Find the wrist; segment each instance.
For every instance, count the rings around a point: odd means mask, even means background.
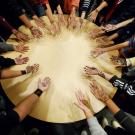
[[[98,74],[96,74],[103,78],[105,78],[105,74],[101,71],[98,70]]]
[[[29,28],[32,32],[35,28],[35,26],[32,26]]]
[[[12,32],[14,35],[17,35],[18,31],[15,29],[13,29]]]
[[[93,117],[93,115],[91,111],[89,110],[84,110],[84,113],[87,119]]]
[[[99,13],[100,12],[98,8],[97,9],[96,7],[95,12]]]
[[[38,88],[34,93],[36,95],[39,97],[40,97],[43,92],[42,90]]]
[[[25,70],[21,70],[21,74],[23,75],[27,74],[27,71]]]

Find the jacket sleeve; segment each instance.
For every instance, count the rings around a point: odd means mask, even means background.
[[[8,0],[7,4],[7,8],[9,8],[10,12],[16,16],[18,17],[24,14],[23,8],[21,7],[17,1],[18,0]]]
[[[116,114],[114,116],[118,121],[129,133],[134,135],[135,133],[135,122],[125,113],[121,110]]]
[[[79,7],[80,0],[72,0],[72,1],[71,5],[77,7]]]
[[[0,16],[0,25],[9,31],[10,31],[11,33],[14,28],[8,23],[4,17]]]
[[[107,134],[104,130],[100,125],[98,122],[97,118],[95,117],[94,117],[87,119],[87,120],[89,127],[89,129],[91,133],[91,135],[107,135]]]
[[[9,51],[14,51],[13,45],[9,44],[7,44],[4,42],[0,42],[0,53],[1,53]]]
[[[90,5],[91,1],[92,0],[84,0],[81,8],[82,11],[87,11]]]
[[[134,35],[128,40],[129,42],[129,47],[132,47],[130,48],[135,49],[135,35]]]
[[[30,4],[28,1],[29,0],[21,0],[20,3],[24,8],[27,15],[29,15],[31,17],[35,15],[35,13]]]
[[[110,80],[110,81],[114,87],[116,87],[124,91],[129,95],[134,98],[135,94],[135,90],[133,85],[128,83],[126,80],[116,77],[118,76],[113,76]]]
[[[10,67],[11,66],[16,65],[14,59],[9,58],[5,58],[2,56],[0,56],[0,67],[1,69]]]

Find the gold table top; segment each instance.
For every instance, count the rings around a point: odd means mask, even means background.
[[[31,59],[27,64],[11,67],[11,69],[16,70],[20,70],[24,69],[28,65],[36,63],[40,63],[40,70],[36,74],[30,75],[32,74],[26,75],[12,79],[2,80],[2,85],[6,94],[11,101],[16,104],[24,98],[35,90],[37,86],[37,81],[39,77],[48,76],[51,78],[52,82],[50,87],[47,93],[42,94],[42,95],[35,107],[30,116],[40,120],[49,122],[60,123],[72,122],[84,119],[85,117],[84,113],[78,108],[73,104],[76,100],[75,93],[79,88],[86,95],[86,99],[88,99],[95,114],[104,108],[104,104],[98,100],[90,93],[89,88],[89,80],[94,79],[102,85],[112,97],[116,91],[115,90],[110,83],[98,76],[93,76],[89,79],[84,76],[83,71],[83,67],[87,65],[94,66],[113,74],[120,75],[120,72],[116,70],[113,64],[109,61],[110,54],[107,53],[95,59],[90,56],[90,50],[96,47],[96,43],[94,40],[90,40],[85,32],[95,27],[96,26],[88,21],[85,26],[84,31],[77,33],[63,28],[62,32],[54,37],[50,35],[45,34],[45,36],[40,39],[35,39],[26,44],[30,47],[30,51],[26,53],[22,56],[27,56]],[[20,54],[16,52],[11,52],[4,54],[5,57],[9,57],[14,58]],[[23,26],[19,29],[29,34],[29,31]],[[14,41],[9,39],[8,43],[18,44]],[[44,17],[45,21],[48,22],[47,18]]]

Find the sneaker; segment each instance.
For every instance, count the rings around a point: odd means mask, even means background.
[[[101,124],[101,125],[104,129],[106,126],[109,126],[109,123],[106,117],[103,117]]]

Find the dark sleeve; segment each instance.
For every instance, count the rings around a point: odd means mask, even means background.
[[[8,111],[2,110],[0,112],[0,127],[6,128],[5,127],[13,129],[11,128],[19,124],[19,117],[18,113],[13,110]]]
[[[82,11],[87,11],[90,5],[91,1],[92,0],[84,0],[81,8]]]
[[[134,34],[135,24],[135,19],[133,22],[129,23],[129,24],[118,31],[117,32],[120,38],[121,37],[127,35],[132,36]]]
[[[121,110],[113,116],[115,116],[115,117],[122,126],[123,127],[131,134],[135,135],[135,122],[125,113]]]
[[[0,16],[0,25],[9,31],[10,31],[11,33],[14,28],[6,21],[4,17]]]
[[[126,92],[127,94],[131,96],[131,98],[133,98],[134,100],[135,92],[134,85],[133,84],[129,84],[126,80],[116,77],[118,76],[113,76],[110,80],[110,81],[114,87],[116,87]]]
[[[28,1],[29,0],[21,0],[20,3],[24,8],[26,12],[26,14],[30,16],[31,17],[35,15],[35,13],[30,4]]]
[[[15,65],[15,63],[14,59],[9,58],[5,58],[2,56],[0,56],[0,65],[1,69],[10,67],[11,66]]]
[[[0,42],[0,53],[3,53],[9,51],[14,51],[13,45],[7,44],[4,42]]]
[[[129,47],[133,49],[135,49],[135,35],[134,35],[128,40],[129,42]]]
[[[50,8],[51,6],[52,11],[57,10],[57,6],[60,5],[60,1],[58,0],[49,0]]]
[[[21,7],[17,1],[18,0],[8,0],[7,4],[7,8],[9,8],[9,11],[13,14],[18,17],[24,14],[23,8]]]

